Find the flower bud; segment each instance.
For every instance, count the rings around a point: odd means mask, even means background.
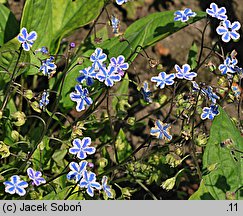
[[[168,191],[172,189],[173,189],[173,188],[175,185],[176,181],[176,177],[171,177],[173,178],[170,178],[163,182],[161,185],[162,188]]]
[[[11,148],[5,144],[3,143],[5,142],[0,141],[0,156],[1,154],[2,158],[5,158],[9,156],[10,154],[9,148]]]
[[[11,133],[11,137],[12,137],[14,141],[19,141],[20,135],[18,132],[19,131],[13,130]]]
[[[14,122],[12,123],[16,125],[16,126],[20,126],[24,125],[26,120],[26,116],[24,112],[16,111],[18,112],[16,112],[12,114],[11,115],[12,119],[16,121]]]

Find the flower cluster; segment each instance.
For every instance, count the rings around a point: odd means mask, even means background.
[[[93,197],[94,195],[94,189],[100,190],[103,189],[106,194],[109,198],[112,198],[111,188],[107,184],[107,177],[103,176],[102,180],[102,184],[98,183],[96,180],[96,174],[91,171],[87,170],[87,167],[88,163],[85,159],[87,158],[87,155],[91,155],[95,153],[96,149],[95,147],[91,147],[91,138],[89,137],[85,137],[81,140],[77,138],[72,141],[73,145],[74,146],[69,149],[69,153],[77,156],[77,158],[81,160],[79,163],[73,162],[72,161],[69,165],[70,170],[67,175],[67,179],[70,180],[74,180],[78,184],[80,188],[86,188],[86,192],[87,192],[89,196]]]
[[[240,29],[241,25],[238,21],[236,21],[232,23],[228,19],[228,18],[226,14],[226,8],[224,7],[219,8],[217,4],[213,3],[211,3],[210,6],[210,8],[206,9],[207,14],[210,15],[210,16],[218,19],[221,20],[220,25],[216,28],[216,32],[220,35],[222,36],[222,40],[225,42],[229,42],[231,39],[236,40],[240,39],[240,35],[237,31]]]
[[[86,85],[89,86],[93,85],[95,79],[99,80],[99,81],[104,83],[106,86],[111,87],[116,83],[114,82],[119,82],[124,74],[124,71],[128,69],[129,65],[125,62],[125,58],[121,55],[116,58],[114,57],[111,58],[108,67],[103,63],[107,60],[107,55],[105,54],[101,48],[97,48],[94,52],[90,57],[90,61],[92,62],[92,66],[84,69],[80,71],[80,76],[76,79],[79,83],[83,84],[85,80]],[[92,103],[92,99],[88,96],[89,92],[87,88],[83,89],[81,85],[76,85],[75,88],[76,92],[72,92],[70,95],[71,100],[77,102],[76,110],[79,112],[83,110],[85,110],[85,105],[90,106]]]
[[[15,194],[15,193],[19,195],[20,196],[24,196],[26,193],[25,187],[26,188],[28,187],[28,183],[25,181],[21,180],[19,176],[18,175],[14,175],[9,179],[11,179],[10,181],[6,181],[3,183],[5,186],[5,191],[6,193]],[[32,185],[34,185],[38,186],[41,184],[45,184],[46,182],[46,181],[42,176],[41,178],[42,174],[40,171],[35,171],[31,168],[29,168],[27,169],[27,173],[28,177],[32,180]]]

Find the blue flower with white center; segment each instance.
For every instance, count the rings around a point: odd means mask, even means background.
[[[226,14],[226,8],[224,7],[219,8],[217,4],[213,3],[211,3],[210,6],[210,8],[206,9],[206,13],[211,16],[220,20],[226,20],[228,18]]]
[[[129,64],[127,63],[125,63],[125,59],[123,55],[118,56],[117,58],[113,57],[110,60],[110,66],[115,68],[119,75],[120,74],[122,76],[124,75],[124,71],[128,69],[129,68]]]
[[[141,92],[143,96],[143,98],[146,102],[151,103],[152,103],[152,99],[150,98],[152,94],[152,93],[149,88],[148,86],[148,82],[146,80],[143,84],[142,89],[141,87]]]
[[[225,21],[221,21],[220,25],[216,28],[216,32],[220,35],[222,35],[222,39],[224,42],[228,42],[232,39],[234,40],[238,40],[240,38],[240,34],[237,31],[240,29],[241,25],[238,21],[236,21],[231,24],[232,23],[228,20],[223,20]]]
[[[175,68],[175,70],[178,72],[175,74],[177,78],[182,79],[193,80],[193,78],[197,76],[197,73],[193,72],[190,72],[191,68],[190,69],[190,65],[186,64],[183,65],[181,69],[176,63]]]
[[[27,188],[28,187],[28,183],[22,180],[19,179],[21,178],[17,175],[15,175],[11,177],[11,181],[6,181],[2,183],[5,185],[5,192],[12,194],[16,194],[15,193],[19,195],[20,196],[24,196],[26,194],[26,190],[23,188]]]
[[[79,163],[79,164],[75,162],[71,162],[69,165],[69,168],[72,170],[67,174],[67,178],[70,179],[68,180],[75,179],[76,183],[77,181],[78,183],[83,176],[83,173],[86,169],[88,162],[84,160]]]
[[[170,129],[170,124],[163,124],[160,120],[156,120],[155,125],[155,127],[152,127],[150,131],[150,133],[153,137],[154,136],[159,139],[166,139],[170,141],[172,138],[172,137],[169,132],[168,130]]]
[[[160,72],[158,76],[156,77],[152,77],[151,80],[153,82],[157,82],[156,87],[160,87],[162,90],[165,86],[166,85],[172,85],[174,84],[175,74],[168,74],[168,75],[164,72]]]
[[[41,65],[39,70],[45,75],[50,76],[57,67],[55,64],[54,62],[53,64],[54,59],[55,58],[51,56],[51,57],[47,59],[42,61],[42,65]]]
[[[115,83],[116,82],[120,81],[121,79],[121,77],[119,73],[118,75],[116,68],[111,66],[108,66],[108,68],[101,68],[100,71],[96,74],[96,78],[100,81],[105,83],[106,86],[112,87]]]
[[[116,2],[118,5],[122,5],[124,3],[128,2],[128,0],[116,0]]]
[[[22,46],[25,51],[29,51],[32,46],[34,43],[34,42],[37,38],[37,33],[34,31],[30,31],[32,32],[28,33],[26,28],[22,28],[19,35],[17,37],[18,41],[22,44]]]
[[[69,153],[76,155],[77,155],[78,158],[82,160],[86,158],[88,153],[88,155],[90,155],[95,153],[96,149],[95,147],[90,147],[91,142],[91,138],[89,137],[85,137],[81,140],[78,138],[74,139],[72,143],[73,145],[73,147],[69,149]]]
[[[86,68],[82,70],[79,71],[81,74],[77,79],[78,82],[83,83],[85,79],[87,85],[89,86],[93,85],[94,81],[93,78],[96,78],[96,72],[95,72],[93,67],[89,67],[87,68]]]
[[[95,52],[90,56],[90,61],[93,62],[92,67],[96,70],[94,71],[99,71],[99,69],[103,68],[103,63],[107,58],[107,56],[104,52],[103,54],[103,50],[100,48],[96,48]]]
[[[42,176],[41,178],[42,174],[40,171],[35,171],[31,168],[28,168],[27,171],[27,173],[30,179],[33,180],[32,184],[38,186],[41,184],[47,183],[46,182],[46,181]]]
[[[231,59],[231,57],[227,57],[224,61],[224,64],[220,64],[219,67],[218,67],[221,72],[222,75],[224,75],[228,73],[234,73],[236,72],[235,67],[236,66],[238,62],[236,58]]]
[[[87,96],[89,93],[87,89],[87,88],[82,89],[82,86],[80,85],[76,85],[75,88],[76,92],[72,92],[70,95],[71,100],[77,102],[76,109],[79,112],[83,110],[85,110],[85,106],[90,106],[93,102],[91,98]]]
[[[114,16],[112,16],[111,19],[111,25],[113,30],[113,34],[118,34],[119,32],[120,23],[119,19],[118,19]]]
[[[201,119],[204,120],[208,118],[208,119],[213,120],[216,115],[219,115],[220,111],[219,113],[218,106],[214,104],[213,104],[209,107],[204,107],[203,109],[203,113],[201,115]]]
[[[49,104],[49,100],[48,96],[49,98],[49,93],[45,91],[44,91],[42,95],[41,99],[39,103],[39,107],[42,109],[46,109],[44,108]]]
[[[107,186],[107,180],[108,180],[107,176],[103,176],[102,179],[102,187],[104,191],[109,198],[112,198],[111,188],[108,184]]]
[[[209,87],[203,89],[202,93],[206,94],[210,101],[214,104],[217,102],[215,101],[219,99],[219,95],[218,97],[213,91],[213,88],[211,86],[207,86]]]
[[[79,185],[82,188],[87,188],[86,192],[90,195],[89,196],[93,197],[94,195],[94,189],[95,187],[98,191],[99,190],[101,189],[101,185],[97,182],[96,181],[96,177],[95,173],[94,173],[90,171],[89,172],[85,170],[83,174],[83,177],[80,182]]]
[[[198,15],[189,8],[184,9],[186,10],[179,10],[174,13],[174,21],[179,21],[184,22],[188,21],[190,17],[196,17],[194,16]]]

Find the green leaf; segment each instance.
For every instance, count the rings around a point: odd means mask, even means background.
[[[190,66],[192,70],[196,68],[197,66],[197,60],[198,48],[195,42],[194,41],[189,51],[188,57],[188,61],[187,61]]]
[[[198,189],[195,193],[190,196],[189,200],[214,200],[212,196],[208,191],[206,186],[205,185],[204,181],[202,180]]]
[[[0,4],[0,45],[2,45],[7,42],[13,38],[18,34],[19,30],[19,26],[17,21],[15,17],[11,11],[6,7],[2,4]]]
[[[124,38],[128,41],[120,41],[120,38],[116,37],[109,39],[97,46],[103,48],[105,53],[108,55],[109,59],[112,57],[118,57],[119,55],[123,55],[127,60],[132,53],[131,61],[133,61],[137,55],[137,52],[141,51],[141,47],[146,48],[150,46],[172,34],[187,26],[187,24],[180,22],[174,22],[174,11],[167,11],[165,12],[160,12],[149,15],[135,22],[127,28],[124,34]],[[62,94],[62,99],[61,101],[65,109],[70,109],[73,105],[69,97],[69,94],[76,83],[76,79],[78,75],[78,70],[83,69],[88,65],[88,66],[92,65],[89,59],[85,59],[83,65],[74,69],[70,72],[68,74],[65,80],[63,89]],[[188,23],[193,23],[201,19],[206,17],[206,12],[197,12],[197,16],[189,20]],[[84,53],[81,46],[78,55],[89,57],[96,48],[90,49]]]
[[[59,47],[60,41],[64,36],[70,33],[74,30],[85,25],[86,25],[96,18],[100,12],[100,10],[104,4],[104,1],[100,0],[81,0],[77,1],[65,0],[27,0],[24,7],[22,20],[21,21],[21,27],[26,27],[29,32],[33,30],[37,32],[38,38],[34,44],[33,49],[40,48],[38,47],[44,46],[48,47],[51,53],[55,52],[56,53]]]
[[[126,158],[132,153],[132,148],[126,137],[126,136],[123,130],[121,128],[118,134],[117,139],[115,143],[116,148],[117,150],[118,158],[119,162],[123,161]]]
[[[208,174],[203,177],[207,189],[214,199],[219,199],[221,200],[226,198],[226,192],[229,191],[234,192],[243,185],[243,174],[242,169],[243,165],[243,161],[241,157],[242,154],[233,150],[243,151],[243,139],[239,131],[223,109],[219,107],[220,115],[216,116],[213,122],[211,127],[209,140],[206,146],[205,151],[203,157],[203,166],[205,170],[212,164],[217,164],[217,167]],[[221,147],[221,143],[229,139],[233,140],[231,146]],[[243,199],[243,189],[240,189],[236,194],[236,199]]]
[[[134,60],[137,55],[136,51],[140,51],[141,50],[140,46],[146,48],[153,45],[157,42],[180,30],[188,25],[186,23],[178,22],[174,21],[174,11],[167,11],[161,12],[151,14],[135,22],[127,28],[125,32],[124,37],[127,41],[120,42],[120,38],[116,37],[106,41],[99,46],[106,50],[110,57],[115,56],[121,55],[120,54],[124,55],[126,59],[131,56],[130,60]],[[197,12],[197,16],[193,18],[188,21],[190,24],[195,22],[206,17],[206,12]]]
[[[19,56],[19,52],[20,44],[17,39],[18,38],[15,38],[9,41],[0,48],[0,65],[6,70],[0,69],[5,73],[2,73],[0,80],[4,80],[2,81],[7,82],[10,80],[11,75],[13,72],[17,62]],[[29,62],[30,58],[30,56],[29,52],[22,51],[21,54],[19,61],[19,64]],[[24,73],[28,70],[29,66],[25,66],[18,69],[18,73],[16,73],[16,77],[17,76],[21,74]],[[4,71],[7,70],[8,72]]]

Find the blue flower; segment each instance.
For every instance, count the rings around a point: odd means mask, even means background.
[[[39,107],[42,109],[46,109],[45,108],[49,103],[49,101],[48,96],[49,98],[49,93],[45,91],[44,91],[42,95],[41,99],[39,103]]]
[[[75,162],[71,162],[69,166],[71,170],[67,175],[68,180],[75,179],[76,183],[77,181],[78,183],[83,176],[83,173],[86,169],[88,162],[84,160],[79,163],[79,164]]]
[[[206,94],[206,95],[213,104],[215,104],[217,99],[219,99],[219,95],[218,97],[213,91],[213,88],[211,86],[207,86],[209,87],[203,89],[202,93],[205,94]]]
[[[116,0],[116,2],[118,5],[122,5],[122,4],[127,2],[129,0]]]
[[[12,194],[16,194],[15,193],[19,195],[19,196],[23,196],[27,193],[26,192],[24,188],[28,187],[28,183],[19,179],[21,178],[17,175],[15,175],[11,177],[11,181],[6,181],[2,183],[5,185],[5,192]]]
[[[112,16],[111,19],[111,25],[113,30],[113,34],[118,34],[119,32],[120,23],[119,19],[118,19],[114,16]]]
[[[125,63],[125,59],[123,55],[118,56],[117,58],[113,57],[110,60],[110,66],[114,67],[118,73],[122,76],[124,75],[124,70],[127,70],[129,66],[129,64],[127,63]]]
[[[73,147],[69,149],[69,152],[72,154],[77,155],[78,158],[81,159],[81,160],[86,158],[88,153],[88,155],[90,155],[94,153],[95,153],[96,150],[95,147],[89,147],[91,143],[91,138],[89,137],[85,137],[81,140],[78,138],[74,139],[72,143],[73,143]]]
[[[220,64],[219,67],[218,67],[222,74],[223,75],[227,74],[228,72],[230,73],[234,73],[237,71],[234,69],[238,62],[236,58],[231,59],[231,57],[227,57],[224,61],[224,64]]]
[[[86,190],[88,194],[92,197],[94,196],[94,188],[98,189],[99,190],[101,189],[101,185],[97,182],[96,181],[96,177],[95,173],[94,173],[90,171],[89,172],[85,170],[83,174],[83,177],[80,182],[79,185],[82,188],[87,188],[87,190]]]
[[[170,129],[170,124],[163,124],[160,120],[156,120],[155,125],[155,127],[152,127],[150,133],[153,137],[154,136],[159,139],[164,139],[171,140],[172,138],[172,137],[169,132],[168,130]]]
[[[183,65],[181,69],[176,63],[175,68],[177,72],[176,74],[175,74],[177,78],[182,79],[192,80],[193,78],[197,76],[197,73],[193,72],[190,72],[191,68],[190,69],[190,65],[186,64]]]
[[[218,8],[218,5],[214,3],[211,3],[210,6],[210,8],[206,9],[206,13],[211,16],[220,20],[226,20],[227,18],[226,12],[226,8],[224,7]]]
[[[152,94],[152,93],[149,89],[147,81],[144,81],[143,86],[141,89],[141,92],[145,101],[149,103],[152,103],[152,99],[150,98]]]
[[[22,44],[22,46],[25,51],[29,51],[32,46],[34,42],[37,38],[37,33],[35,31],[31,31],[28,35],[27,29],[26,31],[26,28],[22,28],[19,35],[17,37],[18,41]]]
[[[71,100],[77,102],[76,109],[79,112],[83,110],[85,110],[85,105],[90,106],[93,102],[91,98],[87,96],[89,93],[87,89],[87,88],[82,89],[82,86],[80,85],[76,85],[75,88],[76,92],[72,92],[70,95]]]
[[[104,52],[103,54],[103,50],[100,48],[96,48],[95,52],[90,56],[90,61],[93,62],[92,67],[94,67],[95,71],[99,71],[100,68],[103,68],[103,63],[107,58],[107,56]]]
[[[117,82],[121,80],[121,77],[119,73],[118,75],[116,68],[111,66],[108,66],[108,68],[101,68],[99,72],[97,73],[96,77],[99,81],[104,82],[106,86],[112,87],[114,84],[114,82]]]
[[[201,115],[201,119],[205,120],[207,118],[211,120],[213,120],[215,116],[219,114],[220,113],[218,109],[218,106],[214,104],[213,104],[209,107],[204,107],[203,109],[203,113]]]
[[[181,10],[181,11],[179,10],[174,13],[175,17],[174,16],[174,21],[179,21],[184,22],[188,21],[190,17],[195,17],[196,15],[196,13],[194,12],[192,12],[192,10],[188,8],[184,9],[186,10]]]
[[[94,81],[93,78],[97,77],[96,76],[96,72],[95,72],[93,67],[90,67],[86,68],[82,70],[79,71],[81,74],[77,79],[78,82],[83,83],[84,80],[86,80],[86,84],[89,86],[93,85]]]
[[[220,35],[222,35],[222,40],[225,42],[229,42],[231,39],[236,40],[240,38],[240,34],[237,32],[236,31],[240,29],[241,25],[238,21],[236,21],[231,24],[232,23],[228,20],[223,20],[225,21],[221,21],[220,25],[216,28],[216,32]]]
[[[48,54],[48,48],[44,46],[39,49],[35,50],[35,53],[41,52],[43,55],[46,54]]]
[[[51,57],[47,59],[42,61],[42,65],[41,65],[39,70],[45,75],[46,75],[50,76],[57,67],[55,64],[54,62],[53,64],[54,59],[55,58],[51,56]]]
[[[27,173],[30,179],[33,180],[33,184],[37,186],[40,186],[38,185],[46,183],[46,181],[42,176],[41,178],[42,174],[40,171],[35,171],[31,168],[28,168],[27,171]]]
[[[164,72],[160,72],[158,76],[156,77],[152,77],[151,80],[153,82],[157,82],[156,86],[161,88],[162,90],[165,86],[166,85],[173,85],[174,83],[175,74],[168,74],[168,75]]]
[[[104,191],[109,198],[112,198],[111,188],[108,184],[107,186],[107,180],[108,180],[107,176],[103,176],[102,179],[102,187]]]

